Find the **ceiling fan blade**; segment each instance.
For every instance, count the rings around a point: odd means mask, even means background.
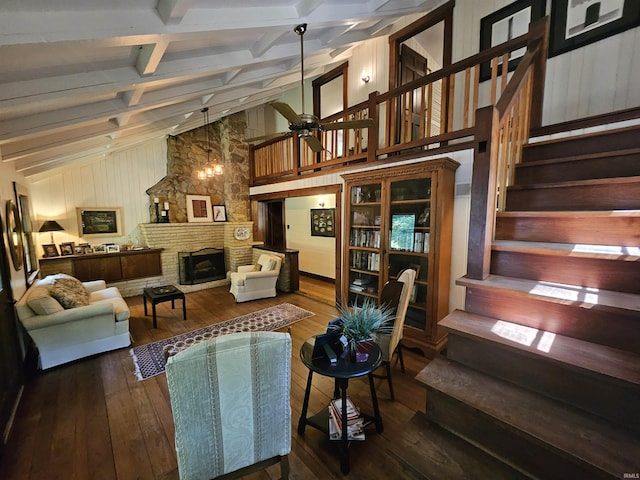
[[[307,143],[310,148],[315,152],[319,152],[323,150],[324,150],[324,148],[322,144],[318,138],[312,135],[308,136],[301,137],[307,142]]]
[[[302,121],[298,114],[287,104],[282,102],[270,102],[269,104],[275,109],[291,123],[302,123]]]
[[[289,135],[292,133],[290,132],[281,132],[279,133],[269,134],[256,137],[248,138],[245,139],[245,142],[250,143],[258,141],[262,141],[269,140],[275,138],[284,136]]]
[[[365,128],[370,127],[374,125],[373,119],[366,118],[368,119],[353,120],[349,121],[337,122],[321,124],[320,128],[323,130],[338,130],[348,128]]]

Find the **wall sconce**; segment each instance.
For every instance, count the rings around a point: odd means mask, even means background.
[[[361,80],[365,83],[368,83],[370,81],[370,77],[367,73],[366,71],[363,71],[361,76]]]

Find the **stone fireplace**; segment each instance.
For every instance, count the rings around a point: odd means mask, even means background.
[[[212,205],[225,205],[227,220],[241,222],[249,220],[250,216],[249,185],[249,146],[244,140],[246,125],[246,115],[242,112],[221,119],[208,125],[167,138],[167,175],[156,184],[145,190],[149,197],[150,222],[157,222],[156,208],[153,199],[157,198],[161,207],[168,203],[168,216],[170,223],[187,223],[187,195],[209,196]],[[198,179],[194,173],[206,163],[208,146],[207,139],[207,129],[211,143],[211,156],[223,165],[223,174],[209,179]]]

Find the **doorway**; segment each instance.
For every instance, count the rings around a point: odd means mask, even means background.
[[[333,265],[329,267],[335,279],[332,286],[336,303],[340,301],[340,271],[342,242],[341,223],[342,185],[331,185],[305,188],[294,190],[255,195],[251,196],[251,209],[254,222],[254,240],[262,241],[268,246],[276,246],[269,243],[275,241],[272,232],[282,233],[283,244],[277,246],[280,248],[292,248],[297,249],[295,245],[287,245],[287,225],[290,232],[292,228],[302,229],[311,233],[311,209],[320,207],[315,205],[292,217],[291,219],[287,218],[285,203],[286,199],[298,199],[304,197],[322,196],[329,200],[325,206],[335,205],[334,220],[335,236],[323,239],[330,241],[335,258]],[[300,280],[303,285],[303,289],[307,288],[305,281],[309,280],[309,276],[301,275]],[[326,288],[326,274],[312,280],[321,281]],[[272,204],[280,204],[281,209],[270,216],[270,209],[277,209]],[[323,257],[320,252],[315,259]]]

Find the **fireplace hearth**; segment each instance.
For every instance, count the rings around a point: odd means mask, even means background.
[[[191,252],[178,252],[179,274],[179,280],[181,285],[192,285],[226,278],[224,251],[223,249],[209,248],[205,248],[200,250]]]

